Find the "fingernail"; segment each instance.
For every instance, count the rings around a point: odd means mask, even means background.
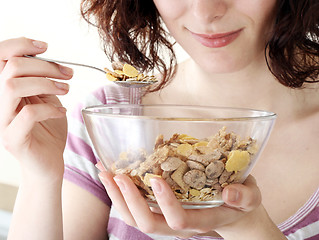
[[[59,82],[55,82],[56,87],[63,90],[69,90],[69,85],[68,84]]]
[[[63,66],[59,65],[59,70],[60,68],[61,73],[65,74],[63,75],[72,76],[73,74],[73,69]]]
[[[237,202],[239,200],[239,196],[240,194],[237,190],[233,188],[228,188],[226,194],[227,192],[227,197],[228,201],[233,202]]]
[[[42,49],[46,49],[48,45],[47,43],[41,41],[37,41],[36,40],[32,41],[33,45],[38,48]]]
[[[106,177],[104,176],[105,172],[100,172],[98,175],[101,181],[106,188],[109,184],[109,183]]]
[[[152,190],[157,193],[161,193],[162,191],[162,189],[161,184],[156,180],[158,179],[152,178],[150,179]]]
[[[97,162],[95,165],[95,166],[98,170],[103,171],[105,170],[102,165],[101,162]]]
[[[126,188],[125,189],[125,185],[119,178],[118,180],[115,176],[114,180],[118,186],[120,188],[121,192],[125,192]]]
[[[96,163],[95,166],[98,170],[100,170],[98,166],[98,163]]]

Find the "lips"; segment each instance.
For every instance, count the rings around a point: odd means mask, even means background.
[[[243,29],[242,29],[234,31],[225,33],[215,34],[199,34],[191,32],[191,33],[196,40],[206,47],[213,48],[219,48],[224,47],[230,44],[231,43],[239,36]]]

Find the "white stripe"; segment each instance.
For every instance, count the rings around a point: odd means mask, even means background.
[[[108,236],[109,238],[107,239],[112,240],[121,240],[112,234],[109,234]]]
[[[90,139],[86,131],[86,129],[83,123],[78,121],[72,121],[72,124],[69,124],[68,128],[68,132],[77,137],[81,139],[87,144],[91,146],[92,146],[91,140]]]
[[[204,239],[211,240],[222,240],[223,238],[216,237],[206,236],[196,236],[192,237],[188,240],[206,240]]]
[[[298,230],[294,233],[289,234],[287,237],[290,240],[299,240],[309,238],[315,236],[319,234],[319,221],[312,223],[303,228],[302,228]]]
[[[91,140],[89,138],[87,132],[83,123],[78,118],[74,117],[70,114],[68,117],[68,118],[73,120],[67,121],[71,124],[68,124],[68,132],[82,139],[87,144],[92,146]],[[89,95],[85,102],[86,103],[82,103],[84,108],[86,106],[98,105],[103,104],[92,94],[90,95]],[[127,102],[127,98],[115,98],[117,99],[122,103]],[[115,103],[118,101],[110,100],[112,101],[108,101],[110,104]]]
[[[171,236],[164,236],[152,234],[145,234],[148,236],[156,240],[172,240],[179,239]]]
[[[71,113],[68,117],[68,119],[71,119],[68,122],[68,132],[80,138],[86,143],[89,145],[92,145],[88,135],[84,124],[77,117],[73,117]],[[83,105],[83,107],[93,105],[98,105],[102,103],[92,94],[88,96],[87,100]]]
[[[98,170],[91,161],[71,151],[67,150],[64,153],[65,164],[76,168],[80,170],[81,171],[88,173],[92,178],[98,181],[100,181],[98,175]]]
[[[96,98],[94,94],[91,94],[86,97],[84,102],[81,103],[85,106],[97,105],[101,105],[103,103],[98,99]]]

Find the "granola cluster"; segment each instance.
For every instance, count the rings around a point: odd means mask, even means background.
[[[145,150],[124,152],[120,154],[120,159],[113,164],[112,169],[115,174],[127,174],[139,188],[143,195],[150,200],[155,200],[150,183],[150,178],[155,177],[161,177],[169,184],[175,194],[176,198],[185,202],[190,202],[220,200],[222,191],[225,186],[232,183],[241,182],[243,174],[250,164],[252,158],[257,151],[256,141],[251,138],[241,140],[239,136],[232,132],[227,132],[224,126],[218,133],[210,137],[203,139],[199,139],[183,134],[174,134],[170,139],[165,141],[162,135],[159,135],[156,140],[153,153],[148,155]]]
[[[124,81],[138,83],[153,83],[157,82],[157,79],[153,76],[144,75],[143,73],[139,73],[139,71],[135,68],[129,64],[120,62],[112,62],[112,65],[113,71],[107,68],[103,68],[106,72],[106,76],[109,81]]]

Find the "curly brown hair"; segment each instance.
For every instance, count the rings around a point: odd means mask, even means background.
[[[266,47],[270,51],[265,56],[270,70],[280,83],[288,87],[295,88],[301,88],[305,83],[318,82],[319,70],[319,4],[318,0],[279,0],[277,9],[276,22],[274,28],[273,34]]]
[[[153,1],[133,0],[82,0],[81,7],[81,13],[85,20],[98,28],[100,36],[104,44],[104,50],[111,61],[117,60],[130,63],[143,71],[151,71],[156,68],[162,75],[162,79],[159,85],[149,91],[155,91],[159,90],[168,84],[176,72],[177,61],[173,48],[174,42],[170,39],[170,35],[165,29],[162,21]],[[265,48],[265,57],[270,70],[280,83],[288,87],[295,88],[300,88],[307,82],[318,82],[319,70],[319,4],[318,0],[278,0],[275,26],[271,37]]]

